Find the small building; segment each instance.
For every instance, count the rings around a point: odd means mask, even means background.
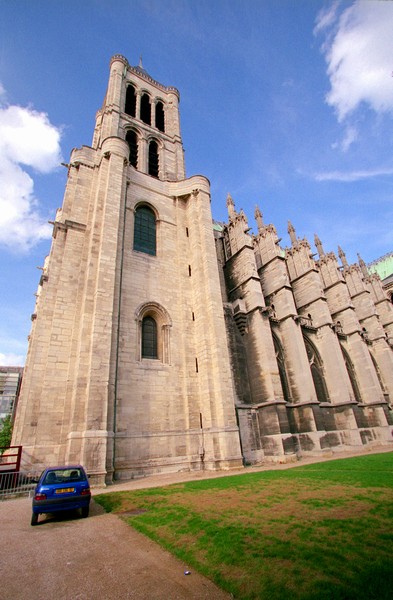
[[[0,421],[9,415],[10,415],[13,422],[18,399],[23,375],[23,367],[4,366],[0,366]]]

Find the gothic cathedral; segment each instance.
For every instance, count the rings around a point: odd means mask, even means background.
[[[349,266],[344,253],[326,253],[317,237],[318,261],[306,239],[299,239],[290,223],[291,248],[282,249],[274,225],[264,223],[260,209],[255,214],[258,233],[252,236],[245,213],[237,211],[232,197],[227,197],[228,223],[212,223],[209,183],[203,175],[186,178],[178,110],[179,94],[175,88],[163,86],[148,75],[141,65],[133,68],[123,56],[116,55],[111,59],[109,84],[103,107],[97,114],[92,145],[72,150],[63,205],[54,218],[52,247],[44,265],[38,291],[23,382],[14,429],[13,444],[22,444],[24,467],[32,469],[51,464],[84,463],[94,484],[168,471],[233,469],[246,464],[289,461],[308,454],[317,455],[392,443],[393,421],[390,400],[393,395],[393,310],[377,274],[369,274],[363,261]]]

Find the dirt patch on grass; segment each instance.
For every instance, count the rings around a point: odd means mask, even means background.
[[[142,514],[148,511],[145,509],[134,509],[132,510],[125,510],[117,513],[121,516],[124,517],[126,517],[133,516]]]
[[[304,521],[329,518],[336,519],[351,519],[364,516],[369,512],[375,501],[375,496],[368,490],[339,485],[324,486],[322,496],[321,489],[311,489],[305,484],[300,486],[298,482],[286,482],[284,490],[281,482],[276,482],[267,489],[258,490],[254,488],[215,490],[204,490],[197,494],[174,493],[169,497],[172,505],[180,506],[195,514],[203,514],[205,518],[220,518],[224,515],[229,520],[232,513],[236,519],[253,524],[257,521],[262,521],[267,517],[276,521],[298,519]],[[391,494],[390,490],[385,491]]]

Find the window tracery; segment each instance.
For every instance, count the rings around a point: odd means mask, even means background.
[[[291,397],[289,385],[286,371],[285,362],[284,352],[281,344],[275,334],[273,334],[273,340],[275,352],[279,373],[281,385],[284,396],[285,402],[292,402]]]
[[[318,401],[321,402],[330,402],[325,381],[323,369],[323,364],[320,356],[316,348],[306,336],[304,336],[304,340],[308,358],[313,381]]]

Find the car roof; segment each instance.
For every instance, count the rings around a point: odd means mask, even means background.
[[[82,465],[74,464],[70,464],[72,465],[67,465],[53,466],[47,467],[43,470],[46,472],[54,470],[60,470],[79,469],[83,469],[84,471],[84,467]]]

